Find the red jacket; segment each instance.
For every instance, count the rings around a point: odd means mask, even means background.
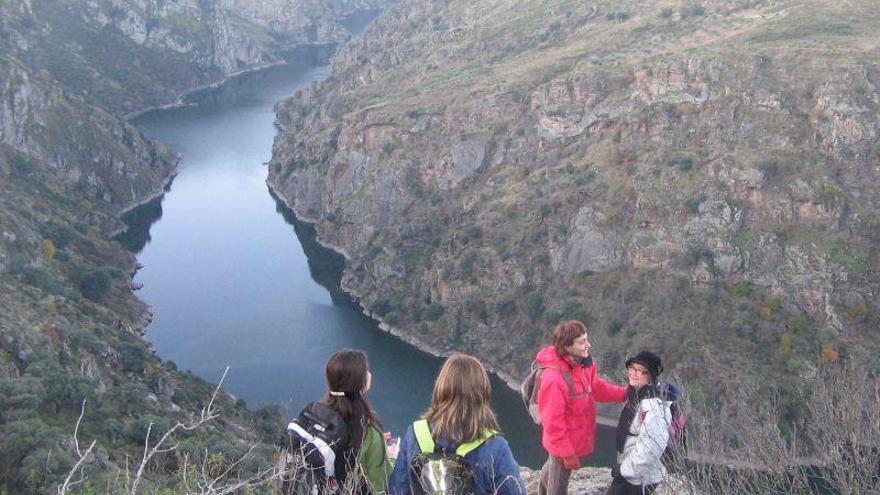
[[[578,366],[568,355],[564,358],[558,357],[553,345],[539,350],[536,359],[541,366],[571,371],[575,397],[569,398],[569,388],[561,374],[554,369],[543,370],[540,377],[540,389],[538,395],[538,406],[543,429],[542,438],[542,445],[550,453],[559,457],[567,457],[573,455],[581,457],[588,455],[593,451],[596,434],[596,416],[595,401],[606,402],[625,402],[627,388],[610,384],[597,375],[596,364],[586,367]]]

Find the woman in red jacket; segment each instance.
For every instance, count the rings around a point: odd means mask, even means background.
[[[536,359],[540,366],[546,369],[541,373],[538,406],[543,429],[542,444],[549,456],[541,471],[539,495],[566,495],[571,471],[580,468],[580,458],[589,455],[593,450],[596,433],[596,416],[595,401],[606,402],[625,402],[627,388],[610,384],[598,375],[589,352],[591,347],[584,324],[576,320],[561,321],[554,330],[552,344],[538,352]]]

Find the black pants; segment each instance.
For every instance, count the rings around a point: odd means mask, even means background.
[[[635,485],[630,483],[620,476],[613,479],[611,484],[605,495],[649,495],[653,493],[657,487],[657,484],[645,485]]]

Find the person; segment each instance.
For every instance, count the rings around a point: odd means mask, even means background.
[[[669,426],[672,420],[670,401],[675,399],[668,394],[678,394],[672,387],[664,388],[664,393],[660,391],[657,381],[662,369],[662,363],[659,356],[649,351],[641,351],[626,361],[628,379],[627,400],[618,422],[617,435],[618,464],[612,469],[612,482],[605,495],[647,495],[652,494],[667,472],[661,461],[669,439]]]
[[[332,354],[326,364],[325,372],[328,392],[320,401],[338,412],[349,426],[351,459],[356,459],[354,466],[358,469],[360,476],[359,481],[367,481],[366,487],[360,483],[359,492],[365,492],[364,488],[369,488],[369,492],[375,495],[387,493],[389,475],[392,471],[397,453],[397,446],[393,444],[386,449],[386,439],[391,435],[383,433],[383,428],[365,395],[370,390],[372,383],[372,376],[366,354],[360,350],[344,349]]]
[[[542,425],[542,445],[548,453],[548,458],[541,470],[538,495],[566,495],[571,472],[580,467],[580,458],[587,456],[593,451],[596,434],[596,415],[595,402],[623,402],[626,397],[626,388],[609,383],[599,375],[590,355],[591,346],[585,325],[578,320],[567,320],[559,323],[553,331],[552,344],[537,352],[536,360],[543,369],[537,403]]]
[[[439,450],[452,453],[466,444],[480,444],[462,456],[473,477],[472,485],[464,491],[480,495],[525,495],[525,486],[521,477],[518,464],[514,458],[507,441],[499,434],[496,416],[490,406],[491,384],[485,368],[476,358],[462,354],[454,354],[446,360],[436,379],[430,405],[423,417],[432,438]],[[399,458],[389,482],[390,495],[410,495],[414,493],[422,493],[415,461],[422,453],[414,428],[421,421],[417,421],[407,429],[400,449]]]

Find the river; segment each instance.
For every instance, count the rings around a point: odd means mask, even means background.
[[[316,244],[313,227],[297,221],[289,210],[269,194],[265,181],[275,133],[273,105],[298,89],[329,75],[325,55],[305,49],[292,63],[236,77],[216,89],[190,95],[187,106],[150,112],[133,121],[147,134],[181,152],[178,175],[164,196],[125,215],[130,230],[118,239],[136,254],[143,267],[134,279],[144,286],[138,295],[153,307],[154,319],[146,334],[160,357],[211,382],[219,379],[226,365],[231,368],[224,387],[253,406],[277,403],[288,415],[325,393],[323,366],[329,354],[348,346],[368,352],[374,378],[369,397],[386,428],[398,436],[428,405],[433,381],[442,361],[380,330],[338,289],[343,261],[341,256]],[[493,404],[516,458],[523,465],[538,468],[547,456],[540,446],[540,430],[530,420],[517,394],[493,375]],[[588,465],[607,466],[613,462],[614,429],[600,426],[597,452],[588,458]]]

